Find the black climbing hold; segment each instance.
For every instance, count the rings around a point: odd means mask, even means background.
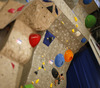
[[[49,10],[52,14],[53,10],[53,5],[46,8]]]
[[[43,70],[44,68],[44,66],[42,65]]]
[[[55,11],[58,16],[58,10],[56,4],[55,6]]]
[[[38,73],[38,71],[33,72],[37,75]]]
[[[52,37],[49,37],[49,41],[51,44],[52,40]]]
[[[59,74],[57,70],[54,68],[52,70],[52,76],[56,79],[57,78]]]

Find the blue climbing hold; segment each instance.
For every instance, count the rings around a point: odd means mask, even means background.
[[[83,0],[83,3],[85,4],[89,4],[93,1],[91,0]]]
[[[87,41],[86,38],[82,38],[81,42],[84,43]]]
[[[64,64],[65,60],[63,55],[62,54],[58,54],[55,58],[55,65],[58,67],[60,67]]]
[[[29,2],[29,0],[26,0],[26,2]]]
[[[53,2],[50,0],[42,0],[45,2]]]

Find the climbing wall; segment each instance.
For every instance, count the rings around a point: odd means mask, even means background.
[[[23,75],[21,74],[22,72],[23,67],[17,63],[13,61],[1,54],[0,55],[0,87],[2,88],[6,88],[8,86],[10,88],[18,88],[20,81],[20,77]]]
[[[0,29],[2,29],[6,26],[11,22],[16,19],[19,15],[30,3],[23,3],[21,2],[20,4],[19,0],[15,1],[17,0],[3,0],[5,1],[0,1],[0,7],[1,5],[0,10],[0,22],[3,22],[1,23],[0,24]]]
[[[64,55],[65,51],[69,49],[70,49],[74,52],[72,53],[76,53],[87,41],[84,42],[81,40],[85,38],[84,33],[84,31],[78,30],[81,29],[86,29],[84,25],[83,25],[81,20],[84,18],[82,18],[80,21],[79,17],[74,14],[69,7],[67,7],[66,4],[62,2],[59,3],[61,3],[61,7],[60,8],[56,7],[58,9],[54,10],[55,8],[56,5],[53,3],[53,4],[50,2],[45,2],[38,0],[40,1],[33,2],[31,7],[33,8],[33,6],[37,9],[34,5],[34,3],[38,3],[38,6],[37,4],[35,4],[37,7],[42,5],[43,6],[45,7],[41,8],[41,7],[38,9],[42,10],[41,9],[45,8],[45,11],[48,11],[50,22],[52,16],[53,18],[52,24],[48,26],[48,25],[47,21],[45,25],[49,27],[44,27],[47,28],[48,32],[50,32],[50,36],[52,34],[51,38],[47,35],[47,31],[43,32],[43,34],[41,40],[38,45],[37,47],[36,45],[35,51],[34,51],[32,59],[26,64],[24,69],[23,72],[23,77],[22,75],[20,86],[22,85],[23,86],[26,84],[33,84],[34,87],[39,88],[49,88],[51,83],[53,83],[53,88],[66,88],[66,80],[62,81],[60,85],[54,86],[54,82],[55,80],[52,75],[52,72],[51,72],[53,68],[56,68],[60,74],[62,73],[64,74],[64,78],[66,78],[66,71],[67,71],[70,64],[70,62],[65,62],[63,66],[59,68],[55,66],[55,57],[60,53]],[[35,26],[34,25],[29,25],[34,23],[39,21],[31,21],[32,16],[28,17],[29,15],[27,15],[26,19],[24,19],[20,16],[21,17],[17,18],[24,22],[29,26],[35,30],[37,29],[33,27]],[[41,15],[41,19],[47,20],[47,18],[44,18],[44,14],[42,17]],[[23,18],[24,16],[28,10],[25,10],[27,11],[23,14]],[[62,6],[64,8],[66,8],[67,9],[62,10]],[[27,19],[30,20],[30,24],[29,23],[27,20]],[[30,11],[29,10],[29,14],[33,13]],[[39,24],[41,25],[42,28],[44,24]],[[87,40],[88,39],[88,35],[86,35]],[[35,11],[37,10],[33,11],[33,12],[37,12]],[[62,5],[66,5],[65,6],[63,6]],[[87,34],[89,34],[88,31]],[[60,6],[59,4],[58,6]],[[53,12],[52,10],[53,8]],[[37,28],[39,28],[38,26]],[[83,32],[83,34],[81,33]],[[27,70],[28,68],[28,72]],[[63,11],[63,14],[62,12]],[[34,16],[34,13],[33,14]],[[46,17],[46,14],[45,15]]]
[[[28,74],[27,80],[25,81],[24,79],[26,78],[24,78],[27,71],[27,68],[25,73],[25,70],[23,74],[24,75],[22,84],[21,85],[27,84],[31,84],[33,80],[34,83],[35,84],[33,84],[35,88],[49,88],[51,83],[53,83],[53,88],[65,88],[66,86],[66,79],[63,81],[62,81],[60,85],[54,86],[54,82],[55,80],[52,75],[52,69],[55,68],[57,69],[60,74],[63,73],[65,78],[66,78],[66,72],[69,66],[70,62],[68,63],[64,63],[64,64],[61,68],[57,68],[54,63],[54,62],[56,55],[60,53],[63,54],[65,54],[63,53],[67,50],[65,45],[64,45],[56,38],[53,40],[49,47],[43,43],[45,35],[45,32],[43,36],[41,39],[41,40],[36,48],[36,49],[33,55],[31,62],[29,64],[31,63],[31,68]],[[40,66],[41,68],[38,72],[38,74],[33,73],[39,69]],[[38,78],[39,80],[39,82],[37,84],[35,83]],[[54,61],[53,62],[52,64],[50,64],[50,60]],[[44,66],[44,70],[42,67],[42,64]],[[46,64],[43,64],[44,62]]]
[[[61,13],[61,11],[55,6],[53,2],[47,2],[40,0],[36,0],[32,3],[31,4],[20,16],[20,17],[17,18],[22,21],[27,25],[31,27],[33,29],[37,31],[42,31],[48,29],[49,27],[53,22]],[[59,10],[59,14],[58,12]]]

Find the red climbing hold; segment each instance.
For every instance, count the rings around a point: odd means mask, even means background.
[[[17,9],[17,11],[21,11],[24,7],[24,5],[23,5]]]
[[[34,48],[39,42],[41,38],[41,35],[37,34],[31,34],[29,37],[29,41],[31,46]]]
[[[15,66],[12,62],[11,64],[13,68],[13,70]]]
[[[7,11],[10,13],[14,13],[15,11],[16,10],[12,8]]]

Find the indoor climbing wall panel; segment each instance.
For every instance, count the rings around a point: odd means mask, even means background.
[[[9,0],[7,1],[3,1],[1,2],[0,0],[0,3],[2,3],[6,2],[4,6],[3,4],[0,11],[0,23],[1,21],[0,25],[0,29],[2,29],[6,26],[11,22],[16,19],[23,10],[24,9],[29,5],[27,4],[24,3],[24,4],[14,0]]]
[[[78,17],[81,22],[85,25],[85,19],[88,14],[84,8],[79,2],[73,9],[73,13]]]
[[[22,13],[18,19],[19,19],[25,23],[26,25],[30,26],[33,30],[40,31],[46,30],[48,27],[49,29],[49,27],[53,22],[56,18],[56,17],[52,15],[52,13],[42,4],[44,3],[46,3],[39,0],[34,0],[36,1],[32,2],[30,6]],[[53,5],[53,3],[50,4]]]
[[[84,37],[79,31],[70,21],[64,14],[61,14],[58,18],[58,19],[54,21],[54,22],[50,27],[49,29],[52,34],[56,36],[56,38],[64,44],[65,44],[67,49],[70,49],[75,53],[87,42],[83,43],[81,41],[83,37],[84,39]],[[78,35],[77,33],[78,31]]]
[[[17,63],[13,61],[1,54],[0,55],[0,87],[3,88],[8,88],[6,87],[13,88],[20,88],[17,86],[19,86],[21,75],[22,77],[22,73],[23,67]]]
[[[49,88],[51,83],[53,83],[53,88],[65,88],[66,86],[66,72],[68,69],[70,62],[68,63],[64,63],[64,65],[62,67],[58,68],[55,66],[55,62],[54,62],[56,55],[60,53],[64,55],[65,51],[67,50],[65,46],[66,45],[63,45],[56,37],[49,46],[49,47],[43,43],[43,41],[45,37],[45,32],[34,52],[31,62],[27,63],[28,64],[32,63],[31,64],[31,68],[28,74],[28,76],[27,76],[27,71],[28,67],[26,70],[24,68],[23,78],[22,78],[21,82],[22,81],[20,85],[30,84],[33,83],[34,87],[37,88]],[[61,81],[61,83],[60,84],[55,86],[54,83],[55,80],[52,75],[52,69],[55,68],[58,70],[59,74],[63,73],[65,80]],[[25,79],[24,77],[26,77],[27,77],[26,80]],[[25,75],[26,73],[26,76],[25,76],[24,73]]]
[[[84,35],[87,40],[89,39],[90,32],[89,34],[89,32],[85,26],[79,19],[77,16],[78,21],[76,23],[75,18],[76,16],[73,12],[68,6],[69,5],[65,5],[67,4],[62,0],[53,0],[54,2],[57,6],[63,13],[71,22],[75,27],[77,23],[78,27],[76,28]]]
[[[3,47],[1,51],[0,52],[1,53],[12,60],[14,60],[22,64],[24,64],[28,62],[32,55],[33,48],[31,46],[29,42],[29,36],[31,33],[35,33],[32,29],[27,26],[22,22],[18,20],[16,20],[13,27],[12,28],[12,29],[9,35],[5,45]]]

